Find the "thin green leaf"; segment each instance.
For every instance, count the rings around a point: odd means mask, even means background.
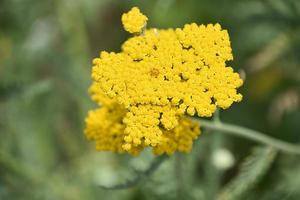
[[[262,178],[267,172],[274,160],[277,154],[277,150],[270,147],[266,147],[262,148],[255,148],[252,154],[242,163],[239,174],[221,191],[218,197],[219,200],[223,200],[240,199],[240,197],[256,185]]]

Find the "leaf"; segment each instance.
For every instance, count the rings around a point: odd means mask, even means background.
[[[265,175],[272,164],[277,154],[277,150],[276,150],[271,147],[266,147],[262,148],[255,148],[253,152],[241,165],[239,174],[229,183],[225,187],[220,193],[217,200],[223,200],[240,199],[242,195],[254,187],[262,178]]]
[[[109,186],[99,185],[100,188],[110,190],[114,190],[127,189],[135,186],[143,180],[143,179],[148,177],[154,173],[159,167],[168,157],[169,156],[163,155],[162,155],[155,158],[147,169],[143,171],[136,170],[137,174],[135,175],[137,176],[132,179],[127,180],[126,182],[111,186]]]

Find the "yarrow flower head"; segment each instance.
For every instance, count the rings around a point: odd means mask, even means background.
[[[200,133],[199,125],[191,120],[188,116],[210,117],[218,107],[224,109],[230,107],[233,102],[241,101],[242,95],[237,92],[237,88],[241,86],[243,82],[239,76],[230,66],[226,66],[226,61],[233,60],[228,32],[218,24],[199,25],[192,23],[176,29],[152,29],[144,30],[142,34],[131,37],[122,45],[122,51],[118,53],[101,51],[100,57],[93,60],[92,78],[94,82],[90,89],[93,99],[102,106],[95,111],[90,111],[86,120],[85,134],[89,139],[96,140],[96,146],[98,150],[107,150],[117,152],[125,152],[136,154],[146,147],[152,147],[155,154],[171,154],[176,151],[189,152],[195,139]],[[138,8],[134,8],[122,16],[122,20],[125,30],[134,33],[141,32],[147,18],[139,12]]]

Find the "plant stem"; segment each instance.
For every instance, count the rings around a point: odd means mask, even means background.
[[[246,138],[264,144],[271,146],[279,150],[286,152],[300,155],[300,145],[291,144],[287,142],[282,141],[278,139],[273,138],[263,133],[247,128],[235,125],[219,122],[214,122],[207,120],[197,119],[195,120],[200,121],[201,126],[209,129],[231,134]]]
[[[220,134],[217,134],[220,132],[214,130],[208,139],[209,139],[209,144],[207,148],[208,152],[207,153],[207,162],[205,162],[205,170],[204,175],[205,173],[206,190],[205,188],[206,195],[206,199],[215,199],[220,187],[221,178],[222,174],[222,171],[215,166],[213,162],[214,153],[223,146],[223,139],[224,135]],[[215,116],[214,117],[214,121],[220,121],[218,120],[220,119]]]
[[[176,179],[177,189],[177,199],[181,200],[182,199],[184,198],[184,190],[185,192],[184,184],[183,175],[182,156],[178,151],[175,155],[175,160],[174,165],[175,163],[174,167]]]

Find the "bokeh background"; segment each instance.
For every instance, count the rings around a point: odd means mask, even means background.
[[[184,161],[178,164],[174,156],[165,161],[152,176],[130,189],[113,191],[100,189],[98,185],[111,185],[122,182],[135,176],[135,171],[146,169],[153,157],[147,150],[137,157],[95,151],[93,143],[86,140],[83,134],[85,116],[88,110],[97,106],[90,100],[87,90],[90,83],[91,59],[98,56],[100,50],[120,51],[120,46],[130,35],[123,30],[120,19],[122,13],[137,5],[150,18],[148,26],[157,28],[180,27],[187,23],[195,22],[199,24],[219,23],[230,33],[234,57],[234,61],[230,63],[246,81],[240,90],[244,97],[242,102],[221,113],[221,120],[261,131],[273,137],[293,143],[300,143],[300,0],[147,0],[142,1],[116,0],[0,0],[0,199],[30,199],[103,200],[181,199],[300,199],[300,156],[275,151],[248,140],[221,133],[215,133],[204,130],[190,154],[178,156]],[[179,189],[183,194],[184,198],[178,196]]]

